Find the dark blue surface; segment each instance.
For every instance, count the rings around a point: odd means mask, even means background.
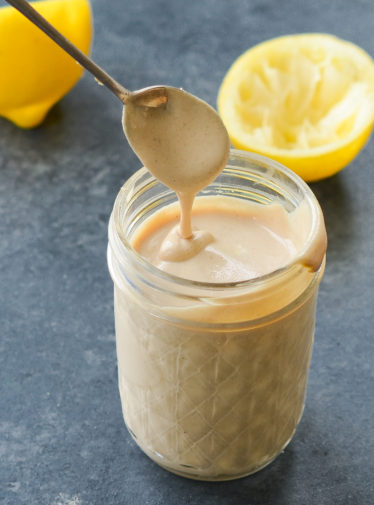
[[[331,179],[311,185],[324,210],[329,237],[328,265],[320,290],[317,330],[304,416],[292,444],[272,465],[254,476],[234,482],[216,484],[190,481],[164,472],[139,451],[124,427],[117,387],[111,280],[106,267],[107,222],[116,193],[126,178],[140,166],[121,133],[121,108],[116,99],[87,76],[52,110],[44,124],[34,131],[22,131],[5,120],[0,120],[0,504],[13,505],[374,505],[374,390],[373,289],[374,254],[373,139],[347,169]],[[177,0],[114,0],[110,2],[92,0],[95,22],[94,58],[130,89],[160,82],[183,87],[214,105],[219,84],[232,61],[247,48],[268,38],[288,33],[315,31],[332,33],[357,43],[374,56],[374,12],[372,0],[315,0],[309,4],[294,0],[209,0],[184,2]]]

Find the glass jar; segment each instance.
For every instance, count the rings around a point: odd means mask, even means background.
[[[135,173],[122,187],[116,199],[109,225],[108,265],[114,284],[114,301],[119,387],[125,423],[136,442],[147,455],[163,467],[182,476],[205,480],[227,480],[242,477],[257,471],[271,462],[290,442],[303,412],[308,371],[313,342],[317,291],[323,273],[325,260],[325,228],[318,203],[308,186],[296,175],[276,162],[258,155],[233,150],[224,172],[201,194],[226,196],[250,200],[262,206],[277,201],[290,213],[303,204],[309,213],[310,224],[305,231],[303,251],[288,265],[267,275],[244,282],[216,284],[185,280],[160,271],[131,248],[131,238],[146,219],[160,208],[175,201],[175,194],[158,181],[144,168]],[[302,259],[313,251],[317,261],[313,267]]]

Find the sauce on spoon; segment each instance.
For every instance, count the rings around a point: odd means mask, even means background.
[[[139,105],[130,99],[123,111],[123,129],[130,145],[148,170],[157,178],[176,193],[180,202],[181,216],[179,225],[171,231],[161,248],[160,254],[170,261],[180,261],[195,255],[214,239],[209,232],[191,230],[191,212],[195,195],[216,178],[226,165],[229,154],[230,144],[227,132],[222,121],[214,109],[205,102],[181,89],[166,86],[168,99],[166,103],[156,108]]]

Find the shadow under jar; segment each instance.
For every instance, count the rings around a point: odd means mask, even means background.
[[[226,169],[201,194],[244,199],[262,206],[277,202],[290,214],[303,205],[309,217],[304,232],[302,251],[291,263],[267,275],[246,281],[221,284],[185,280],[168,274],[153,266],[132,248],[131,241],[134,234],[153,213],[176,200],[175,194],[158,181],[144,168],[135,173],[123,186],[116,199],[109,225],[108,265],[114,284],[114,301],[119,387],[125,422],[131,434],[141,449],[158,464],[172,472],[190,478],[205,480],[227,480],[242,477],[257,471],[271,462],[290,442],[303,412],[308,371],[313,342],[317,291],[324,270],[326,245],[323,218],[317,200],[304,182],[292,172],[273,161],[257,155],[232,150]],[[320,257],[313,269],[304,259],[309,255]]]

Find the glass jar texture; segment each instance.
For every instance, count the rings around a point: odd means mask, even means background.
[[[124,417],[127,427],[141,449],[156,462],[172,472],[191,478],[207,480],[227,480],[241,477],[261,469],[273,460],[291,440],[303,411],[308,371],[312,349],[318,286],[324,270],[324,249],[317,269],[312,269],[297,258],[283,268],[265,276],[237,283],[213,284],[185,280],[165,273],[152,266],[131,248],[131,239],[145,220],[160,208],[175,201],[175,194],[159,182],[145,169],[141,169],[125,183],[116,199],[109,225],[108,265],[114,284],[114,298],[119,387]],[[302,204],[308,208],[311,225],[304,238],[305,246],[303,253],[313,247],[322,218],[318,203],[308,187],[294,174],[277,163],[260,156],[233,150],[226,169],[202,194],[225,196],[250,200],[262,206],[277,201],[290,213]]]

